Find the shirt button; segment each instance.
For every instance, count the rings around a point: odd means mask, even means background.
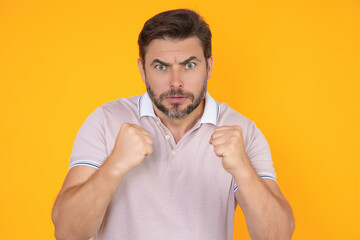
[[[165,137],[168,141],[170,137],[171,136],[167,135]]]
[[[175,155],[175,151],[172,151],[171,155],[172,153],[173,157]]]

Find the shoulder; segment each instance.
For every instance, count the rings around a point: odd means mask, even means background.
[[[271,159],[270,149],[267,141],[265,137],[261,131],[257,126],[255,122],[249,119],[240,113],[231,108],[225,103],[221,103],[220,106],[221,110],[220,111],[220,118],[219,120],[220,126],[229,125],[237,125],[241,127],[245,145],[248,155],[252,162],[254,162],[254,158],[257,157],[261,159]]]
[[[240,113],[231,108],[228,104],[224,103],[220,103],[220,108],[219,125],[238,125],[243,128],[248,128],[253,122],[249,119]]]
[[[225,103],[220,103],[220,109],[219,126],[233,125],[237,125],[241,127],[244,139],[245,139],[245,144],[247,145],[251,142],[256,138],[260,136],[260,137],[264,137],[263,136],[260,129],[256,126],[256,123],[240,113],[236,111],[229,106]]]
[[[138,96],[133,96],[128,98],[124,98],[124,97],[116,99],[117,100],[107,102],[99,107],[99,110],[103,113],[105,118],[117,116],[128,116],[126,117],[132,116],[137,117],[138,115],[138,100],[141,95],[136,95]]]

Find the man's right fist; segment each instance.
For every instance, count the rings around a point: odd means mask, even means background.
[[[128,123],[123,123],[121,126],[117,136],[114,148],[111,154],[111,161],[113,161],[114,167],[122,171],[128,172],[138,167],[146,156],[151,154],[153,150],[152,145],[153,141],[147,131],[141,127],[137,125]]]

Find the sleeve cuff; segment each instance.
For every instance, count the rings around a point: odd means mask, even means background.
[[[266,178],[271,179],[275,181],[277,184],[276,178],[275,180],[275,176],[274,178],[273,176],[269,174],[263,173],[264,174],[259,174],[260,178]]]
[[[99,169],[99,167],[100,167],[98,163],[92,161],[80,160],[81,161],[77,161],[69,167],[69,171],[72,167],[83,165],[84,166],[94,167],[93,168]]]
[[[266,174],[264,173],[260,175],[259,173],[259,175],[260,178],[268,178],[273,180],[277,183],[276,179],[272,176],[270,174]],[[238,188],[238,187],[236,183],[237,182],[234,182],[233,191],[234,193]]]

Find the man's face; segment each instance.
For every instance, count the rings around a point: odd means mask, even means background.
[[[138,61],[139,68],[150,98],[156,107],[158,109],[169,117],[174,118],[184,118],[197,108],[206,95],[207,85],[207,80],[210,78],[212,70],[212,58],[205,59],[200,41],[196,36],[182,40],[166,39],[155,39],[148,45],[145,60],[145,67],[140,59]]]

